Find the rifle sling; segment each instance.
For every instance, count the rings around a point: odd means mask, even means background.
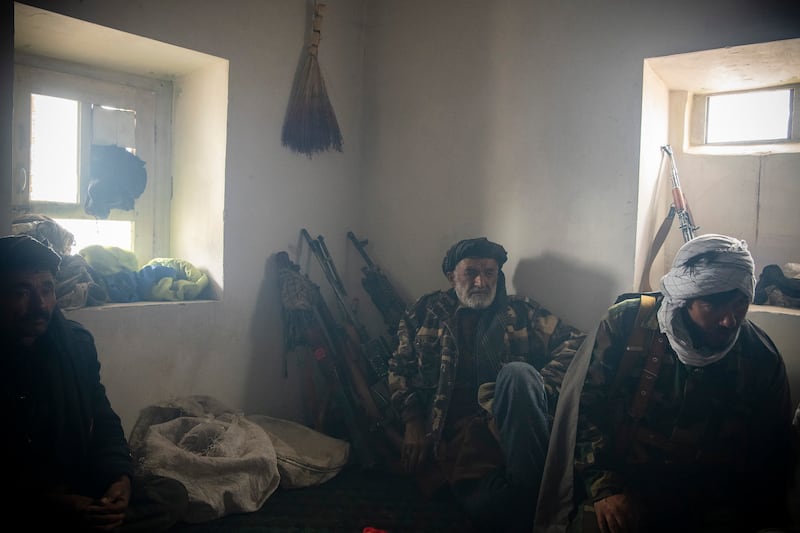
[[[657,298],[651,295],[641,295],[639,309],[634,323],[634,327],[628,338],[628,342],[621,362],[616,374],[612,387],[612,391],[617,391],[625,377],[629,375],[637,362],[641,360],[643,354],[647,352],[645,363],[638,382],[633,400],[626,416],[619,426],[616,442],[616,448],[618,456],[626,453],[638,429],[638,425],[646,413],[648,404],[652,395],[652,391],[659,373],[667,340],[665,336],[656,330],[647,329],[643,323],[654,307]]]

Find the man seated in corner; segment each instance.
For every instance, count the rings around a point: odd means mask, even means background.
[[[398,346],[390,361],[389,382],[393,404],[405,425],[401,462],[406,472],[423,474],[426,480],[436,479],[450,487],[477,529],[486,532],[530,531],[560,379],[584,336],[531,299],[507,295],[502,265],[508,260],[505,248],[483,237],[463,240],[449,248],[441,267],[452,288],[424,295],[405,312],[398,329]]]
[[[687,241],[676,254],[671,269],[661,280],[659,293],[627,295],[612,307],[576,355],[564,382],[550,449],[551,459],[559,448],[568,449],[561,457],[574,464],[548,464],[537,515],[536,532],[578,531],[612,533],[649,532],[747,532],[786,527],[789,519],[786,506],[791,468],[791,407],[788,381],[782,357],[768,335],[745,317],[754,294],[754,263],[745,241],[712,233]],[[562,498],[572,479],[573,465],[576,481],[571,498]],[[567,434],[573,427],[574,455]],[[561,507],[553,505],[560,498]]]
[[[163,478],[137,476],[119,417],[112,408],[100,379],[100,365],[92,335],[78,323],[67,319],[56,306],[55,279],[61,257],[45,244],[27,235],[0,237],[0,315],[2,406],[5,420],[1,447],[6,465],[5,474],[4,516],[45,530],[147,532],[166,530],[182,518],[188,503],[187,490],[177,481]]]

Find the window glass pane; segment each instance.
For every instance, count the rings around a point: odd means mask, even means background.
[[[90,245],[115,246],[123,249],[132,251],[133,222],[129,221],[105,220],[71,219],[53,219],[75,236],[73,254]]]
[[[128,148],[135,148],[135,143],[136,113],[132,110],[128,110],[118,109],[106,106],[101,106],[92,104],[92,144],[99,144],[116,145]]]
[[[31,97],[30,200],[35,201],[73,203],[78,203],[79,178],[78,173],[78,101],[34,94]]]
[[[762,91],[724,95],[708,96],[707,143],[755,141],[789,139],[789,131],[791,89]]]

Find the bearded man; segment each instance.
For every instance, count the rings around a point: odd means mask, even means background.
[[[710,233],[693,239],[681,246],[657,293],[624,295],[608,312],[578,352],[563,383],[538,508],[535,531],[551,533],[569,531],[614,533],[709,532],[741,533],[784,527],[788,521],[786,505],[791,467],[791,407],[788,382],[783,359],[767,334],[745,317],[755,289],[753,260],[744,240]]]
[[[66,318],[56,304],[56,276],[62,259],[50,246],[27,235],[0,236],[0,383],[0,404],[4,418],[0,449],[7,465],[4,471],[5,492],[1,512],[10,520],[23,521],[42,531],[111,531],[129,533],[165,531],[183,518],[188,504],[188,495],[184,486],[175,480],[137,473],[120,419],[112,407],[100,378],[100,363],[92,334],[78,323]]]
[[[452,288],[424,295],[406,311],[398,327],[398,346],[390,361],[389,383],[393,405],[405,425],[401,462],[405,471],[450,487],[479,531],[530,531],[548,442],[551,420],[563,374],[584,337],[581,332],[563,322],[532,299],[507,295],[502,269],[508,255],[502,246],[483,237],[462,240],[448,249],[441,267]]]

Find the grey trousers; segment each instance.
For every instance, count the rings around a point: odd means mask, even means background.
[[[531,533],[537,499],[547,451],[551,423],[543,378],[533,366],[523,362],[513,362],[505,365],[498,374],[495,384],[491,410],[497,424],[500,444],[505,456],[505,466],[480,479],[461,482],[453,486],[453,492],[478,531],[495,532],[520,532]]]

